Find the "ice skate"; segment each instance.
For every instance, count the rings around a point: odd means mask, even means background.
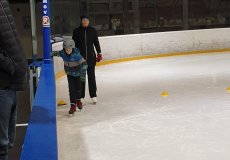
[[[92,100],[94,105],[95,104],[96,106],[97,102],[97,97],[93,97]]]
[[[74,114],[76,111],[76,106],[72,105],[71,106],[71,107],[69,111],[69,115],[74,115]]]
[[[76,108],[77,106],[80,111],[83,109],[83,105],[81,101],[82,100],[77,100],[76,104]]]

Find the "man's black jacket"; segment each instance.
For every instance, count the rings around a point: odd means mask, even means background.
[[[26,58],[23,52],[23,50],[20,44],[18,34],[16,30],[16,26],[7,0],[0,0],[0,89],[5,89],[7,88],[12,89],[17,91],[26,89],[27,79],[27,63]]]
[[[76,46],[81,52],[82,55],[84,59],[86,59],[89,66],[93,66],[96,65],[96,56],[94,48],[94,45],[98,53],[101,53],[101,50],[98,38],[98,35],[96,29],[90,26],[86,28],[84,28],[81,26],[77,28],[76,28],[73,33],[73,37],[72,37],[75,42]]]

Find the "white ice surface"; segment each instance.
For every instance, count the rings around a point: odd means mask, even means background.
[[[211,54],[183,56],[142,60],[97,67],[96,72],[98,87],[98,104],[94,106],[88,96],[84,101],[84,108],[82,112],[77,112],[74,117],[68,117],[69,106],[57,107],[59,157],[60,160],[230,160],[230,93],[225,90],[230,84],[230,53],[216,53]],[[66,77],[57,81],[57,100],[63,99],[68,102],[68,89]],[[163,91],[169,91],[169,97],[160,97]]]

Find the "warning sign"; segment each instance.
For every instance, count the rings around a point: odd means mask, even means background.
[[[49,27],[50,25],[50,18],[47,16],[43,16],[42,21],[43,26],[45,27]]]

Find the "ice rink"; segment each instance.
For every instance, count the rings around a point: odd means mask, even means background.
[[[68,116],[69,106],[58,106],[57,111],[58,139],[59,155],[59,160],[230,160],[230,93],[226,89],[230,84],[230,53],[225,52],[223,53],[215,53],[150,59],[100,66],[96,68],[96,72],[98,87],[98,105],[93,105],[88,95],[84,101],[84,108],[82,112],[78,112],[72,117]],[[67,80],[63,77],[57,81],[57,101],[62,99],[69,102]],[[166,90],[170,95],[162,98],[161,93]]]

